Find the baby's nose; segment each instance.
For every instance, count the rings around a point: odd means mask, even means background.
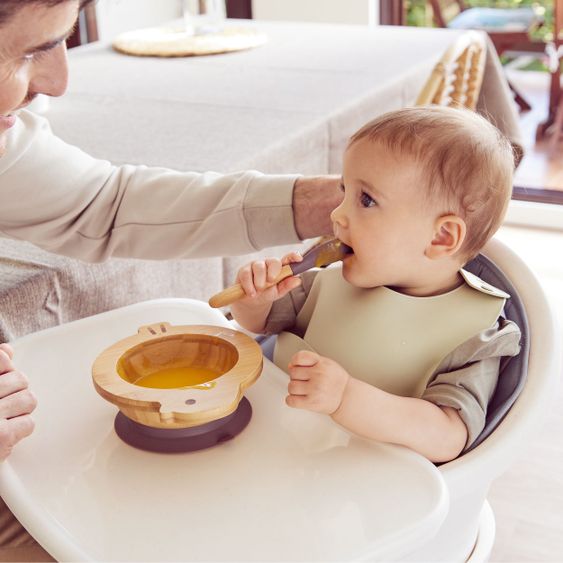
[[[341,204],[334,209],[331,213],[330,217],[332,222],[336,225],[345,226],[346,222],[346,218],[344,210],[344,206],[342,202]]]

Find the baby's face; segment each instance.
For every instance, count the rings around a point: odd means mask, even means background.
[[[438,214],[430,211],[428,205],[422,206],[422,191],[424,187],[419,164],[410,157],[394,155],[390,150],[367,139],[362,139],[351,145],[344,154],[343,179],[344,200],[332,213],[335,235],[353,249],[353,253],[343,260],[343,274],[346,280],[358,287],[392,286],[406,291],[420,283],[420,277],[426,265],[425,250],[432,240],[434,224]]]

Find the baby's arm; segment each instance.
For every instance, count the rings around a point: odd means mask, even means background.
[[[455,408],[441,407],[422,399],[398,396],[385,392],[378,388],[352,377],[337,362],[309,351],[299,351],[292,359],[289,370],[291,380],[288,387],[289,395],[286,400],[288,405],[328,414],[338,423],[352,432],[370,439],[407,446],[435,462],[448,461],[458,456],[466,444],[468,433],[465,425]]]
[[[269,258],[252,262],[244,266],[239,270],[236,280],[244,289],[246,296],[234,303],[231,307],[232,316],[241,326],[254,333],[260,333],[264,330],[267,318],[273,303],[301,284],[300,278],[293,276],[286,278],[277,284],[271,285],[280,273],[283,265],[302,261],[302,256],[298,253],[294,252],[288,254],[281,259]]]
[[[450,460],[458,456],[467,444],[473,444],[486,424],[487,407],[497,385],[501,358],[515,356],[519,353],[521,333],[516,324],[501,317],[493,327],[482,331],[456,348],[436,368],[421,399],[393,395],[352,377],[337,362],[307,351],[302,351],[295,354],[289,367],[290,378],[288,405],[329,414],[337,422],[351,431],[368,438],[405,445],[417,451],[432,461],[441,462]]]
[[[457,410],[451,407],[442,407],[423,399],[393,395],[358,379],[350,378],[344,391],[340,405],[331,415],[334,420],[349,430],[359,435],[380,441],[404,445],[418,452],[433,462],[445,462],[456,458],[462,451],[467,441],[468,434],[467,429]]]

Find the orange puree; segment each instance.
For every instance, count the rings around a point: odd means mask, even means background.
[[[130,382],[136,385],[145,387],[166,389],[198,386],[203,389],[215,387],[215,383],[207,385],[201,385],[219,377],[220,373],[207,368],[193,367],[179,367],[177,368],[166,368],[144,376],[140,377],[136,380]]]

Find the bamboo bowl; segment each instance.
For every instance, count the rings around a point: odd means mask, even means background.
[[[243,396],[243,391],[257,380],[262,371],[263,359],[261,348],[253,339],[241,332],[220,326],[196,325],[173,326],[164,322],[138,328],[138,334],[121,340],[105,350],[96,359],[92,367],[93,382],[97,391],[103,398],[116,405],[127,418],[152,428],[187,428],[204,424],[224,417],[234,412]]]

